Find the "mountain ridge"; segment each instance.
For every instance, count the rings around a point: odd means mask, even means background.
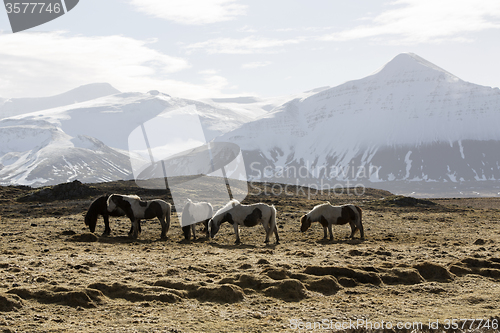
[[[26,173],[28,179],[50,180],[50,176],[34,172],[36,158],[52,158],[42,154],[51,145],[64,148],[78,163],[62,159],[52,162],[58,165],[59,174],[75,171],[74,165],[84,165],[83,153],[107,156],[107,162],[101,159],[98,166],[84,182],[93,182],[99,172],[111,175],[110,179],[126,178],[121,170],[131,170],[128,164],[127,137],[132,129],[168,110],[194,105],[199,112],[207,140],[237,143],[242,150],[249,180],[288,183],[317,186],[325,181],[333,185],[353,181],[372,187],[384,188],[398,194],[405,183],[445,184],[449,193],[451,184],[470,183],[472,187],[485,188],[487,182],[500,181],[500,166],[497,156],[500,149],[500,132],[496,130],[500,119],[500,90],[464,81],[440,67],[412,53],[404,53],[396,56],[378,70],[363,78],[346,82],[338,86],[317,88],[288,98],[263,99],[252,97],[216,98],[200,101],[182,99],[155,91],[144,94],[129,92],[113,94],[78,103],[30,113],[0,120],[0,139],[5,143],[0,150],[0,184],[7,184],[14,178],[6,174],[18,162],[17,169]],[[301,177],[284,177],[290,170],[303,171]],[[115,176],[108,162],[112,161],[117,167]],[[365,172],[350,172],[356,168]],[[390,189],[397,184],[398,190]]]
[[[385,186],[394,181],[456,182],[471,181],[500,180],[500,170],[495,151],[500,148],[500,135],[496,127],[500,120],[500,90],[466,82],[443,69],[414,54],[400,54],[374,73],[364,78],[347,82],[302,99],[292,100],[260,119],[242,126],[221,136],[217,140],[237,143],[246,154],[251,180],[262,180],[266,170],[271,176],[269,181],[293,182],[297,180],[277,176],[280,172],[300,168],[307,171],[307,177],[301,180],[316,185],[322,180],[335,181],[362,180],[366,183],[383,182]],[[344,170],[352,165],[367,170],[376,168],[377,173],[361,177],[340,175],[330,170]],[[320,174],[316,173],[318,169],[328,170]]]
[[[119,93],[120,91],[111,86],[109,83],[93,83],[91,84],[83,85],[60,94],[46,97],[30,98],[16,98],[8,99],[6,98],[0,99],[0,119],[43,110],[64,106],[87,101]]]

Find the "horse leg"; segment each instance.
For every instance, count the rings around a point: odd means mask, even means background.
[[[131,227],[129,232],[128,233],[129,237],[130,236],[133,234],[134,230],[134,223],[135,222],[131,221]]]
[[[208,240],[209,236],[209,230],[208,225],[209,219],[208,219],[204,221],[203,222],[204,226],[204,230],[206,233],[206,237]]]
[[[278,233],[277,226],[274,227],[274,232],[276,240],[275,244],[279,244],[279,237]]]
[[[328,225],[328,229],[330,237],[331,242],[333,239],[332,225],[330,222]]]
[[[166,223],[164,221],[160,221],[162,229],[161,234],[161,239],[167,239],[166,232]]]
[[[355,234],[358,229],[358,228],[354,222],[350,222],[351,231],[351,235],[349,236],[352,240],[353,239]]]
[[[323,239],[327,240],[325,239],[327,239],[327,227],[325,226],[323,226],[324,235]]]
[[[273,231],[270,227],[268,223],[264,222],[263,224],[264,230],[265,228],[266,235],[265,242],[266,244],[269,243],[270,239],[270,237]]]
[[[357,228],[359,229],[360,233],[360,238],[363,239],[364,239],[364,229],[362,223],[361,225],[361,220],[358,224]]]
[[[185,240],[190,240],[191,238],[191,226],[187,225],[189,226],[186,226],[182,227],[183,235],[184,233]]]
[[[105,229],[102,235],[103,236],[109,236],[111,232],[111,230],[109,226],[109,216],[107,215],[103,215],[103,217],[105,225]]]
[[[133,234],[134,230],[134,223],[133,220],[131,223],[131,227],[129,232],[128,233],[129,236]],[[137,223],[138,227],[138,233],[141,233],[141,226],[140,221],[139,219]]]
[[[239,235],[239,227],[237,223],[234,223],[233,225],[236,237],[235,245],[236,244],[241,244],[241,241]]]
[[[168,229],[167,226],[167,224],[163,216],[158,216],[158,218],[160,222],[162,230],[161,233],[161,239],[165,239],[167,238],[166,234]]]
[[[132,223],[132,228],[133,230],[131,236],[133,239],[137,239],[138,237],[140,225],[140,220],[138,219],[134,219],[134,221]]]
[[[196,223],[194,223],[191,225],[191,229],[193,234],[193,240],[197,239],[196,238]]]

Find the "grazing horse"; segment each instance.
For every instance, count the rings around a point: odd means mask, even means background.
[[[160,238],[165,239],[170,226],[171,205],[163,200],[158,199],[147,201],[142,201],[137,195],[125,195],[111,194],[107,201],[108,213],[118,208],[124,211],[126,215],[130,220],[132,224],[132,228],[129,234],[133,239],[137,239],[140,229],[140,219],[151,219],[156,217],[160,221],[162,229]]]
[[[103,195],[93,201],[89,207],[84,219],[85,225],[89,226],[90,231],[94,234],[95,230],[97,221],[99,214],[103,217],[105,225],[105,229],[102,236],[108,236],[111,232],[109,225],[109,216],[118,217],[125,216],[126,214],[124,211],[118,208],[108,213],[107,202],[109,195]],[[139,226],[139,233],[140,231],[140,224]]]
[[[311,211],[301,217],[301,232],[308,230],[312,222],[318,222],[323,226],[324,234],[324,239],[327,239],[327,227],[330,235],[330,240],[333,240],[332,225],[341,225],[349,223],[351,228],[351,233],[350,238],[354,238],[354,234],[358,229],[360,232],[360,237],[364,239],[364,231],[362,223],[362,211],[360,207],[353,205],[333,206],[328,202],[315,206]]]
[[[211,204],[207,202],[201,202],[193,203],[189,198],[188,201],[184,207],[182,213],[182,218],[181,223],[183,232],[186,240],[189,240],[191,237],[191,229],[193,234],[193,239],[196,239],[196,224],[200,222],[204,223],[207,238],[209,237],[208,222],[212,216],[213,212],[213,208]]]
[[[239,225],[249,227],[255,226],[261,222],[266,232],[265,243],[268,243],[271,235],[274,232],[276,240],[276,244],[279,244],[279,239],[276,222],[276,208],[272,205],[270,206],[264,203],[259,203],[248,205],[243,205],[237,200],[234,199],[229,201],[226,205],[217,211],[214,216],[210,219],[209,223],[210,237],[214,238],[223,222],[228,222],[233,225],[236,237],[235,244],[241,244],[238,227]]]

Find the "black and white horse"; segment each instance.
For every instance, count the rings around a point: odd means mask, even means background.
[[[131,232],[128,233],[133,239],[137,239],[140,229],[140,219],[152,219],[156,217],[160,221],[162,229],[160,238],[165,239],[170,226],[171,205],[163,200],[158,199],[147,201],[142,201],[137,195],[125,195],[111,194],[107,201],[108,212],[112,212],[118,208],[124,211],[126,215],[130,220],[132,224]]]
[[[264,203],[259,203],[248,205],[242,205],[238,200],[233,199],[215,213],[215,215],[210,219],[209,224],[210,235],[213,239],[219,230],[221,223],[228,222],[233,225],[236,238],[235,244],[239,244],[241,243],[239,235],[239,225],[247,227],[255,226],[260,223],[262,224],[266,232],[265,243],[268,243],[271,235],[274,231],[276,242],[276,244],[279,244],[279,239],[276,222],[276,208],[272,205],[270,206]]]
[[[310,211],[301,217],[301,232],[307,231],[313,222],[318,222],[323,226],[324,234],[324,239],[327,239],[327,228],[330,236],[330,240],[333,240],[332,225],[341,225],[349,223],[351,228],[351,233],[350,238],[353,238],[356,231],[359,230],[361,238],[364,238],[364,231],[362,223],[362,211],[360,207],[353,205],[334,206],[328,202],[316,206]]]
[[[84,219],[85,223],[93,234],[95,232],[96,224],[99,216],[102,216],[105,224],[105,229],[102,236],[106,236],[110,235],[111,231],[109,224],[109,216],[118,217],[125,216],[126,214],[124,211],[118,208],[108,213],[107,201],[110,195],[103,195],[93,201],[89,207]],[[141,230],[139,224],[139,232]]]
[[[201,202],[193,203],[189,198],[186,204],[183,209],[182,214],[181,224],[185,239],[188,240],[191,238],[191,230],[193,234],[193,239],[196,239],[196,231],[195,231],[197,223],[203,223],[206,233],[207,239],[209,235],[208,226],[208,222],[212,216],[213,212],[213,208],[211,204],[207,202]]]

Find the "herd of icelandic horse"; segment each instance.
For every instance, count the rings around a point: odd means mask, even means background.
[[[192,202],[189,198],[182,212],[182,228],[185,239],[189,241],[192,231],[194,239],[196,237],[195,224],[200,223],[204,224],[207,238],[214,238],[223,223],[227,222],[233,226],[236,238],[235,244],[240,244],[239,226],[250,227],[262,224],[266,233],[265,243],[269,243],[271,235],[274,233],[276,244],[280,244],[276,219],[276,207],[263,203],[257,203],[248,205],[242,204],[234,198],[213,214],[212,204],[205,202]],[[157,199],[145,201],[135,195],[127,195],[113,194],[101,196],[92,202],[85,216],[85,223],[89,228],[91,232],[95,232],[96,224],[99,216],[103,217],[105,225],[103,236],[110,235],[109,217],[127,216],[131,222],[131,228],[128,234],[132,239],[137,239],[141,231],[140,220],[157,218],[161,225],[161,238],[165,239],[170,226],[171,204],[163,200]],[[333,239],[332,225],[350,224],[352,239],[358,230],[360,237],[364,239],[364,231],[362,223],[362,211],[360,207],[350,204],[339,206],[334,206],[327,202],[316,206],[300,218],[301,227],[299,231],[304,232],[308,230],[313,222],[318,222],[322,225],[324,233],[323,239],[327,239],[327,230],[331,241]]]

